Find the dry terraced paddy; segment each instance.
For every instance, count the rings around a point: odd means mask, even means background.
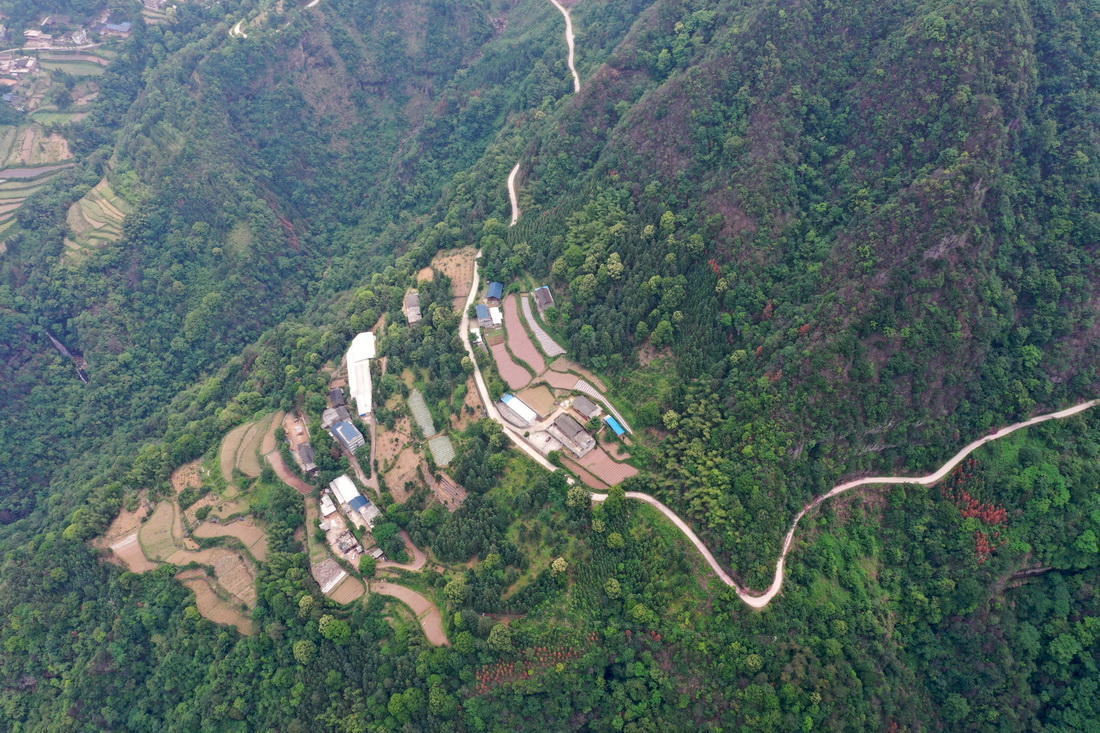
[[[67,215],[67,223],[70,229],[71,236],[66,238],[65,243],[69,252],[75,253],[106,245],[121,238],[124,217],[133,211],[132,207],[115,193],[105,177],[87,194],[71,206]]]
[[[256,633],[255,623],[244,615],[229,601],[223,598],[217,593],[215,585],[203,569],[192,569],[175,575],[179,580],[196,594],[196,608],[202,616],[216,623],[226,625],[234,625],[242,634],[251,635]]]

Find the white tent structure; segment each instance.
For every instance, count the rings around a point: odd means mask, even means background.
[[[372,387],[370,371],[370,360],[376,356],[376,342],[375,335],[371,332],[362,332],[354,338],[346,356],[348,372],[348,385],[351,398],[355,405],[356,412],[360,418],[365,417],[372,412]]]

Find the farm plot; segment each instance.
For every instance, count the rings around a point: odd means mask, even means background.
[[[126,537],[119,540],[110,546],[111,553],[130,571],[136,573],[143,573],[156,568],[158,564],[149,560],[144,553],[139,540],[138,533],[135,531]]]
[[[244,605],[251,607],[255,605],[257,597],[255,568],[251,561],[237,551],[219,547],[195,551],[178,550],[168,559],[173,565],[182,566],[194,562],[213,567],[219,586]]]
[[[219,458],[223,477],[227,482],[231,482],[234,478],[233,473],[236,463],[236,454],[242,440],[250,425],[246,423],[235,428],[229,433],[225,437],[222,442]]]
[[[490,345],[491,350],[502,378],[512,390],[519,390],[526,386],[531,380],[531,375],[526,369],[514,360],[503,343]]]
[[[412,447],[406,447],[398,456],[394,464],[384,475],[385,480],[397,503],[403,503],[407,500],[410,493],[405,487],[407,482],[419,482],[419,468],[421,461],[420,456],[413,451]]]
[[[199,568],[178,573],[175,577],[195,593],[196,597],[196,607],[201,615],[215,623],[235,626],[242,634],[249,635],[255,634],[256,630],[254,622],[243,614],[230,602],[218,595],[214,584],[204,571]]]
[[[366,591],[364,584],[357,578],[347,575],[331,592],[327,594],[329,598],[338,603],[343,604],[348,604],[358,599],[364,595]]]
[[[553,394],[546,386],[540,385],[523,390],[516,395],[526,404],[534,410],[540,415],[546,416],[551,414],[556,407],[556,402]]]
[[[518,358],[534,369],[536,374],[540,374],[546,370],[547,366],[542,354],[535,345],[521,322],[515,294],[510,294],[504,302],[504,321],[506,330],[508,347]]]
[[[311,563],[311,573],[320,587],[323,594],[327,595],[337,588],[343,580],[347,576],[347,572],[332,558],[325,558],[323,561]]]
[[[180,543],[174,533],[174,526],[177,520],[175,503],[168,501],[161,501],[150,518],[141,528],[139,532],[140,542],[146,556],[152,560],[161,561],[167,561],[180,547]]]
[[[242,521],[235,521],[225,524],[218,524],[206,522],[198,526],[193,532],[194,536],[206,538],[223,537],[227,536],[238,539],[255,559],[262,562],[267,560],[267,537],[265,531],[250,519],[246,519]]]
[[[71,234],[69,239],[71,243],[70,250],[74,252],[102,246],[118,240],[121,236],[124,217],[133,211],[132,207],[115,193],[105,177],[87,194],[71,206],[67,215],[67,221]]]
[[[413,389],[410,394],[408,400],[410,411],[425,437],[433,436],[437,434],[432,416],[424,398],[419,390]]]
[[[472,247],[465,247],[460,249],[437,252],[431,263],[430,267],[444,274],[451,279],[453,291],[455,312],[460,312],[464,308],[473,278],[476,249]]]
[[[639,473],[632,465],[615,462],[601,447],[596,447],[578,461],[581,465],[592,472],[595,476],[608,485],[616,485]]]
[[[245,434],[237,451],[236,467],[245,474],[253,478],[259,477],[262,471],[260,460],[260,448],[265,435],[276,420],[281,420],[283,413],[279,412],[265,417],[253,423]]]
[[[452,443],[449,437],[445,435],[440,435],[428,441],[428,445],[436,465],[443,467],[448,466],[454,459],[456,454]]]

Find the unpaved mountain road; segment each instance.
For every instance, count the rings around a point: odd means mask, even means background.
[[[566,27],[565,35],[568,47],[568,65],[574,80],[574,92],[579,94],[580,88],[580,79],[575,67],[575,38],[570,13],[558,0],[550,0],[554,5],[563,15],[565,19]]]
[[[1004,437],[1014,432],[1046,421],[1071,417],[1087,410],[1098,404],[1100,400],[1091,400],[1057,412],[1045,414],[1007,426],[974,441],[963,448],[936,471],[922,477],[882,476],[861,478],[840,484],[815,499],[797,514],[786,535],[771,585],[764,593],[758,595],[738,584],[720,565],[706,546],[684,521],[670,509],[653,497],[639,492],[626,492],[626,497],[647,503],[655,507],[673,522],[691,541],[714,571],[725,584],[736,589],[741,600],[754,609],[764,609],[781,590],[784,577],[785,561],[793,542],[794,534],[799,522],[805,514],[828,499],[862,486],[889,484],[913,484],[930,485],[938,482],[975,450],[988,443]],[[607,495],[593,494],[593,501],[598,503],[607,500]]]

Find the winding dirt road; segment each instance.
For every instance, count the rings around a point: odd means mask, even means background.
[[[556,0],[550,0],[554,5],[564,16],[566,25],[565,37],[568,45],[568,65],[574,80],[574,92],[579,94],[580,88],[580,81],[579,76],[575,68],[575,37],[569,11]]]
[[[1068,418],[1091,408],[1098,404],[1100,400],[1091,400],[1060,411],[1034,417],[1028,420],[1007,426],[974,441],[963,448],[935,472],[921,477],[882,476],[861,478],[838,485],[815,499],[797,514],[785,537],[772,584],[763,594],[757,595],[740,585],[726,572],[699,538],[681,518],[652,496],[638,492],[626,492],[626,497],[647,503],[655,507],[667,517],[689,538],[722,581],[727,585],[736,589],[741,600],[755,609],[764,609],[781,590],[784,577],[785,560],[790,550],[798,523],[809,511],[831,498],[855,488],[871,485],[894,484],[911,484],[932,485],[946,477],[954,468],[979,447],[1004,437],[1018,430],[1051,420]],[[598,503],[606,500],[607,496],[594,494],[593,501]]]
[[[429,642],[436,646],[449,646],[450,644],[443,627],[441,611],[431,601],[419,593],[406,587],[379,580],[371,580],[368,585],[370,592],[383,594],[399,599],[411,608],[421,625]]]
[[[515,187],[515,180],[520,167],[518,162],[510,173],[507,180],[507,184],[511,206],[511,217],[510,226],[515,226],[518,222],[520,214],[520,210],[518,204],[518,199]]]

